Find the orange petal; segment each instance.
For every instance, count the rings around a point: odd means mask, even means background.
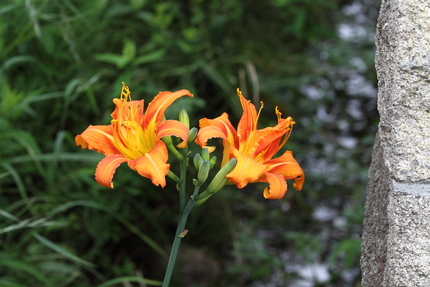
[[[264,163],[269,167],[268,172],[273,173],[281,174],[285,179],[295,179],[294,186],[296,190],[301,190],[304,183],[305,177],[303,170],[294,158],[291,151],[286,151],[282,156]]]
[[[267,168],[266,166],[243,154],[236,149],[232,147],[230,149],[230,155],[234,158],[236,158],[237,162],[236,166],[232,172],[227,175],[230,181],[235,183],[238,188],[242,188],[246,186],[249,182],[257,182],[262,175],[266,172]]]
[[[188,128],[182,123],[178,121],[174,120],[167,120],[163,122],[158,126],[157,137],[157,139],[160,139],[165,136],[175,136],[181,138],[183,141],[179,144],[176,146],[180,148],[185,148],[186,144],[187,146],[189,132]]]
[[[195,142],[202,147],[206,146],[208,140],[212,138],[219,138],[226,139],[227,135],[219,128],[215,126],[207,126],[202,128],[198,131],[198,133]]]
[[[228,140],[224,140],[222,141],[223,145],[223,155],[221,163],[222,168],[231,158],[230,157],[230,149],[231,145],[229,141]]]
[[[255,139],[256,141],[253,148],[249,154],[252,157],[257,157],[261,152],[262,154],[260,161],[263,162],[272,158],[282,147],[280,144],[283,137],[286,133],[286,131],[277,129],[272,127],[268,127],[260,130],[255,131]]]
[[[101,160],[97,166],[95,176],[96,181],[101,185],[107,187],[113,188],[113,181],[112,183],[113,176],[116,170],[120,164],[128,160],[121,155],[110,155]]]
[[[305,175],[304,174],[300,176],[295,178],[294,181],[293,186],[296,190],[301,191],[304,184],[305,179]]]
[[[166,163],[168,158],[168,154],[167,149],[165,145],[161,140],[157,140],[155,145],[153,149],[149,152],[142,156],[134,160],[128,161],[129,167],[137,171],[141,176],[151,179],[151,180],[154,185],[161,185],[163,188],[166,184],[165,177],[167,175],[170,165]]]
[[[283,198],[286,193],[287,189],[287,185],[285,180],[282,175],[266,172],[261,180],[270,184],[266,187],[263,192],[263,196],[267,199],[279,199]]]
[[[177,99],[184,96],[188,96],[193,97],[193,95],[187,90],[183,89],[172,93],[168,91],[164,92],[160,92],[149,104],[145,112],[143,126],[147,126],[150,121],[152,120],[156,122],[161,122],[164,114],[167,108]]]
[[[90,125],[82,134],[75,137],[75,141],[76,145],[80,145],[83,148],[88,148],[91,150],[95,150],[100,153],[107,155],[115,155],[120,153],[113,143],[113,129],[111,125],[102,125],[94,126]]]
[[[141,120],[143,116],[143,112],[144,100],[141,100],[127,101],[127,99],[120,99],[116,98],[112,100],[116,106],[115,109],[111,115],[113,119],[118,120],[121,122],[133,119],[135,121],[139,123],[140,123]]]
[[[271,159],[283,146],[286,142],[291,132],[291,127],[293,123],[290,117],[288,120],[284,119],[280,119],[280,123],[273,127],[269,127],[259,130],[255,130],[255,137],[256,143],[250,153],[250,157],[255,157],[260,154],[260,161],[263,162]],[[280,113],[278,111],[278,117],[280,117]]]
[[[210,119],[204,118],[199,121],[199,125],[200,129],[195,142],[201,146],[204,146],[208,139],[215,138],[220,138],[228,140],[232,144],[236,147],[238,147],[237,133],[235,129],[229,120],[227,112],[222,114],[222,115],[214,119]]]
[[[237,91],[243,109],[243,113],[238,125],[237,133],[239,138],[241,142],[246,140],[249,134],[253,131],[257,129],[257,121],[258,117],[255,106],[243,97],[242,93],[238,90]]]

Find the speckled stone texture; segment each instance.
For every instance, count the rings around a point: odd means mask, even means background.
[[[430,0],[382,0],[376,31],[376,53],[375,62],[378,79],[378,108],[381,119],[375,143],[367,190],[366,208],[364,221],[361,264],[362,272],[362,287],[384,286],[388,287],[403,286],[430,286]]]

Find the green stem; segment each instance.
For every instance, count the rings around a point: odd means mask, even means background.
[[[172,145],[174,144],[170,144],[168,145],[167,146],[169,151],[176,157],[180,160],[184,159],[183,158],[183,157],[179,151]]]
[[[181,214],[180,218],[176,232],[174,241],[173,243],[167,268],[163,282],[162,287],[167,287],[169,286],[172,274],[176,260],[179,248],[180,243],[184,235],[182,234],[185,230],[185,226],[187,221],[188,216],[195,204],[194,200],[190,200]]]
[[[167,176],[173,180],[177,183],[181,183],[181,179],[175,174],[170,170],[169,169]]]
[[[187,155],[188,151],[188,147],[184,148],[183,153],[184,155],[181,162],[180,171],[180,178],[181,180],[179,194],[180,192],[180,212],[182,213],[185,207],[186,193],[185,195],[186,185],[187,167],[188,163],[188,159]]]

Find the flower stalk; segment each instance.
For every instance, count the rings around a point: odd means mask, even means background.
[[[195,205],[196,204],[192,196],[190,200],[185,207],[186,189],[186,181],[188,162],[188,147],[186,147],[182,150],[184,155],[181,162],[180,167],[180,180],[179,184],[180,204],[180,217],[174,239],[165,275],[163,282],[162,287],[168,287],[170,283],[181,241],[185,236],[189,232],[185,228],[189,214]],[[194,190],[193,195],[197,195],[199,191],[200,186],[195,186]]]
[[[182,239],[183,239],[187,232],[185,229],[188,217],[195,204],[194,200],[190,200],[184,209],[181,213],[180,219],[177,228],[175,236],[170,255],[168,264],[163,282],[162,287],[168,287],[170,283],[173,271],[175,265],[180,244]]]

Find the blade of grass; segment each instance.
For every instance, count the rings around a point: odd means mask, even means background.
[[[9,281],[0,279],[0,286],[5,287],[27,287],[29,286],[19,284],[14,282]]]
[[[10,225],[1,229],[0,230],[0,234],[2,234],[21,229],[28,228],[33,228],[47,226],[65,226],[65,224],[61,222],[53,221],[49,221],[48,222],[46,218],[42,218],[35,220],[27,219],[23,220],[18,223]]]
[[[12,135],[12,137],[22,145],[27,151],[29,155],[33,160],[39,172],[43,178],[46,178],[46,174],[45,170],[38,159],[37,159],[36,155],[41,153],[41,151],[38,145],[37,146],[37,142],[31,134],[24,131],[15,131]]]
[[[48,174],[48,188],[50,189],[54,183],[55,182],[56,174],[57,170],[58,172],[58,158],[61,153],[64,137],[64,131],[59,131],[57,134],[54,144],[54,151],[53,149],[54,159],[49,163]]]
[[[40,161],[46,161],[46,162],[58,160],[71,161],[94,162],[98,162],[104,157],[101,154],[88,152],[88,153],[83,152],[79,153],[61,153],[59,156],[54,153],[40,154],[35,156],[36,159]],[[32,161],[33,160],[32,156],[24,155],[22,156],[17,156],[13,158],[0,161],[1,164],[23,163],[24,162]]]
[[[12,10],[21,6],[21,4],[10,4],[5,6],[0,9],[0,15],[4,14]]]
[[[154,280],[146,279],[134,276],[124,276],[126,277],[121,277],[110,280],[102,284],[97,286],[98,287],[105,287],[112,286],[116,284],[122,283],[125,281],[133,282],[144,283],[151,286],[161,286],[162,284],[162,282]]]
[[[0,261],[0,266],[3,266],[2,271],[6,267],[12,268],[13,270],[18,271],[18,270],[30,275],[35,278],[40,282],[44,282],[44,286],[52,286],[50,282],[47,280],[45,275],[35,268],[21,261],[14,260],[8,259],[3,259],[1,260]]]
[[[33,214],[31,206],[28,203],[28,197],[27,192],[25,186],[22,181],[20,176],[13,166],[7,163],[2,163],[1,166],[7,170],[10,174],[14,180],[17,186],[18,190],[21,195],[22,199],[24,200],[29,211]]]
[[[40,242],[47,247],[69,259],[74,262],[80,265],[90,267],[96,267],[93,263],[89,262],[78,257],[69,251],[63,248],[51,241],[35,232],[32,232],[32,235]]]
[[[166,252],[154,241],[148,236],[138,229],[131,223],[120,215],[116,213],[110,209],[98,203],[86,200],[78,200],[69,202],[59,206],[51,211],[48,216],[52,216],[60,212],[62,212],[73,207],[84,206],[101,210],[108,213],[120,222],[126,227],[133,233],[138,236],[141,240],[147,244],[163,257],[167,257]]]
[[[28,62],[37,62],[37,59],[31,56],[15,56],[6,60],[3,65],[3,69],[6,70],[12,66],[16,64],[18,64]]]
[[[68,114],[69,106],[71,102],[71,99],[74,93],[79,93],[80,91],[79,86],[81,85],[82,81],[81,79],[75,78],[68,83],[64,92],[64,99],[63,110],[60,122],[60,129],[64,129],[66,119],[67,119]]]
[[[11,214],[1,209],[0,210],[0,215],[1,215],[5,217],[14,221],[18,222],[20,221],[19,218],[18,218]]]

